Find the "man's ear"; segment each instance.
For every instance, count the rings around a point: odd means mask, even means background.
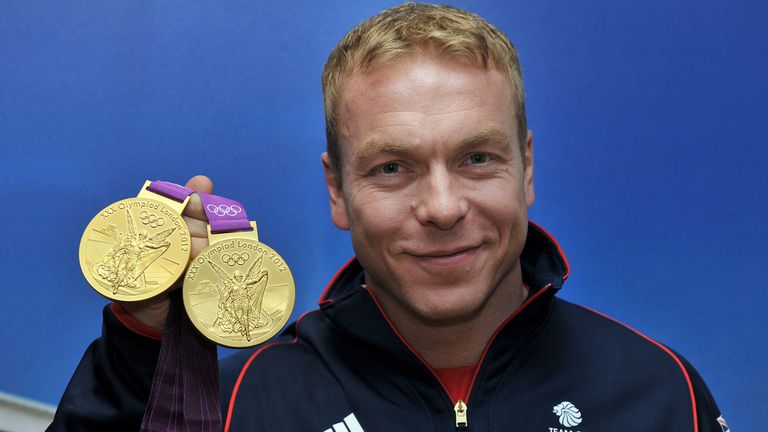
[[[345,230],[349,230],[349,221],[341,183],[341,179],[337,177],[336,173],[331,165],[328,155],[325,151],[322,155],[322,161],[326,185],[329,193],[332,222],[340,229]]]
[[[524,167],[524,185],[526,205],[529,209],[534,203],[535,199],[534,184],[534,180],[533,176],[534,172],[533,143],[533,139],[532,132],[528,129],[525,146],[525,154],[523,159]]]

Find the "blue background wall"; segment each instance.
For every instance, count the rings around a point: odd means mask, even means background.
[[[319,76],[324,59],[337,40],[353,25],[393,3],[385,1],[258,2],[136,1],[5,1],[0,3],[0,181],[2,193],[2,264],[0,390],[50,403],[57,402],[86,345],[99,334],[101,308],[106,302],[87,286],[77,264],[78,241],[85,225],[107,203],[136,194],[145,178],[182,182],[198,172],[211,176],[219,193],[240,199],[260,225],[261,237],[291,263],[298,286],[297,313],[312,307],[329,277],[352,254],[347,235],[330,225],[319,156],[325,145]],[[530,128],[535,132],[537,202],[530,216],[557,236],[570,260],[573,273],[561,296],[597,308],[676,348],[698,366],[735,431],[761,426],[768,385],[764,274],[768,266],[766,218],[768,103],[768,11],[764,3],[745,1],[561,1],[451,2],[475,10],[507,33],[519,48],[527,86]]]

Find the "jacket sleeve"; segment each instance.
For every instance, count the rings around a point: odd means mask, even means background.
[[[696,412],[699,432],[728,432],[729,430],[713,396],[697,371],[686,359],[678,354],[678,356],[682,362],[690,378],[693,389],[693,394],[696,405]]]
[[[94,341],[87,349],[67,387],[58,406],[53,422],[46,431],[52,432],[63,431],[138,431],[149,396],[161,342],[136,333],[123,325],[108,305],[104,310],[102,336]]]

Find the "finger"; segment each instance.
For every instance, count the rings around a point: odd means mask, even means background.
[[[211,180],[207,176],[203,175],[196,175],[187,182],[186,187],[190,188],[196,191],[211,194],[213,191],[213,184]]]
[[[192,246],[191,249],[190,262],[195,257],[204,249],[208,246],[208,238],[202,238],[192,237],[191,242]]]
[[[191,194],[189,202],[184,210],[184,214],[192,218],[202,221],[207,221],[207,218],[203,209],[201,201],[197,194]],[[187,182],[186,186],[196,191],[209,194],[213,192],[213,185],[211,180],[207,177],[203,175],[198,175],[193,177]]]
[[[194,259],[204,248],[208,246],[207,227],[207,223],[187,216],[183,216],[189,228],[191,239],[191,248],[190,261]]]
[[[187,216],[183,216],[185,221],[186,222],[190,232],[190,235],[194,238],[207,238],[207,222],[202,220],[197,219]]]

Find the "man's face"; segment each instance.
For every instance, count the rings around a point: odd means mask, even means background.
[[[332,219],[339,228],[350,230],[355,252],[366,271],[366,282],[390,314],[408,315],[424,323],[461,322],[476,316],[521,288],[519,258],[527,232],[527,209],[534,201],[531,139],[528,135],[526,157],[520,153],[512,88],[503,73],[493,68],[487,69],[455,59],[436,58],[427,54],[415,54],[366,74],[356,73],[346,80],[338,105],[338,135],[343,159],[342,184],[338,184],[324,154],[327,182],[331,198]]]

